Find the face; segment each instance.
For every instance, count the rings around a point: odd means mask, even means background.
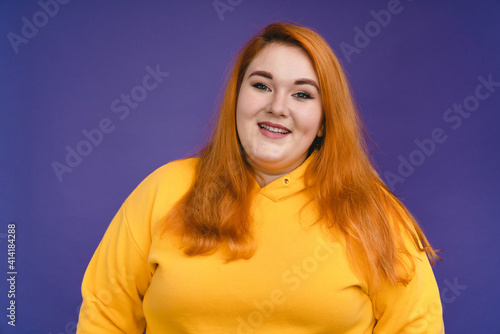
[[[289,173],[302,164],[307,157],[308,151],[316,136],[322,136],[322,106],[317,76],[312,63],[307,53],[298,47],[274,43],[263,48],[249,65],[242,82],[238,97],[236,116],[237,129],[240,141],[250,164],[256,172],[279,176]]]

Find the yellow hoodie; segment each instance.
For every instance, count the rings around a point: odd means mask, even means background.
[[[178,238],[171,235],[161,237],[154,233],[156,225],[189,188],[194,177],[197,159],[187,159],[169,163],[152,173],[128,197],[110,224],[87,269],[82,285],[83,302],[76,333],[143,333],[146,328],[148,334],[183,333],[187,334],[266,333],[286,334],[385,333],[444,333],[440,296],[432,270],[424,253],[412,250],[418,258],[415,276],[407,286],[387,286],[375,296],[369,294],[369,290],[354,273],[349,263],[342,240],[323,230],[321,224],[312,224],[318,216],[314,204],[309,204],[303,178],[309,159],[293,172],[261,188],[257,187],[252,209],[254,220],[254,237],[258,245],[255,255],[248,260],[239,260],[226,263],[221,251],[211,255],[188,257],[180,250]]]

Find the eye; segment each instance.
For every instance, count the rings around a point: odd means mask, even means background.
[[[270,91],[270,90],[265,84],[261,83],[256,83],[251,85],[253,86],[251,87],[254,87],[258,89],[259,90],[266,91]]]
[[[294,96],[300,99],[313,99],[313,98],[309,93],[305,92],[299,92],[295,94],[294,95]]]

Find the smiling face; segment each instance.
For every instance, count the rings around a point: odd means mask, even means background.
[[[312,63],[307,53],[298,47],[277,43],[272,43],[263,48],[251,62],[243,78],[238,97],[236,113],[236,122],[238,135],[248,161],[255,171],[262,175],[266,184],[294,170],[306,159],[309,149],[315,138],[322,135],[322,105],[317,76]]]

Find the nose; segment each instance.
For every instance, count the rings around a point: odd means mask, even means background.
[[[267,112],[272,114],[277,117],[284,116],[288,116],[289,112],[287,104],[286,95],[281,93],[277,93],[273,94],[267,108]]]

